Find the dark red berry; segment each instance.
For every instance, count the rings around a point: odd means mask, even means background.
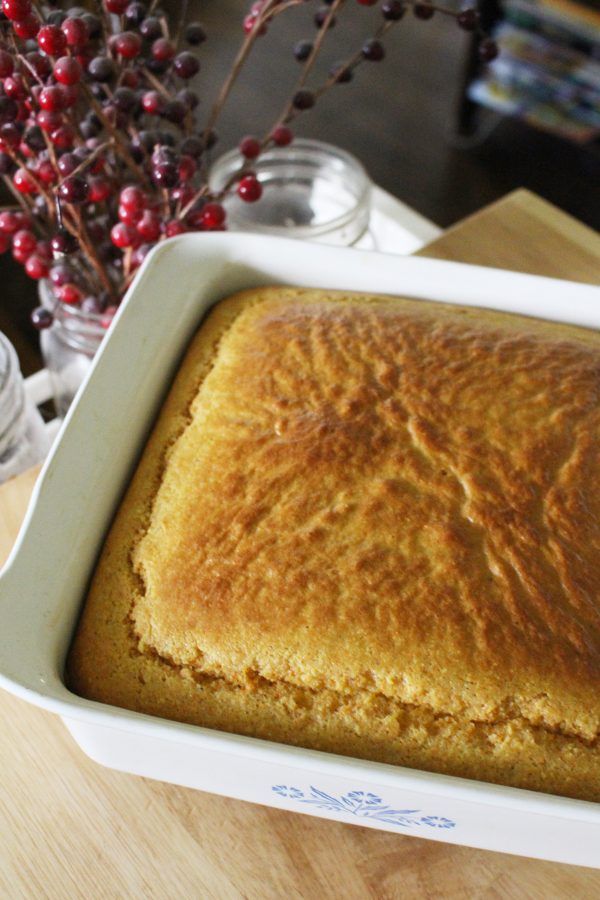
[[[40,161],[36,167],[35,173],[39,181],[46,185],[54,184],[58,180],[58,176],[55,167],[49,159],[45,159]]]
[[[157,187],[161,187],[172,188],[178,183],[179,177],[177,166],[173,163],[167,162],[153,164],[152,171],[152,180]]]
[[[60,301],[68,305],[74,305],[78,304],[82,297],[82,293],[78,286],[72,283],[67,283],[57,288],[56,293],[57,296]]]
[[[166,62],[173,59],[176,51],[174,45],[170,41],[165,38],[159,38],[153,42],[151,50],[153,58],[161,62]]]
[[[39,106],[43,109],[58,112],[64,108],[64,96],[61,90],[61,88],[55,85],[51,85],[42,89],[38,97]]]
[[[297,43],[294,47],[294,56],[298,61],[303,62],[309,57],[313,49],[313,45],[310,41],[302,40]]]
[[[188,25],[185,31],[185,38],[188,44],[195,46],[203,43],[206,39],[206,34],[204,29],[200,23],[195,22]]]
[[[34,16],[32,15],[22,20],[16,21],[13,24],[14,31],[17,36],[25,40],[29,40],[35,38],[40,28],[40,21]]]
[[[59,263],[51,268],[49,275],[51,281],[54,287],[60,287],[68,283],[74,283],[78,281],[77,273],[73,267],[64,263]]]
[[[25,271],[30,278],[37,280],[48,277],[49,267],[47,261],[37,254],[35,253],[29,256],[25,264]]]
[[[364,44],[362,48],[362,55],[365,60],[377,62],[381,61],[385,56],[385,49],[383,45],[379,40],[371,39]]]
[[[176,99],[181,102],[190,110],[195,109],[199,104],[199,97],[195,92],[189,89],[183,89],[177,92]]]
[[[44,55],[36,51],[32,51],[24,55],[28,65],[40,79],[45,80],[50,75],[52,68],[50,60]]]
[[[498,45],[493,40],[486,38],[479,43],[478,53],[481,60],[485,62],[490,62],[497,58],[499,51]]]
[[[179,177],[182,182],[188,182],[193,178],[197,170],[197,166],[193,157],[187,155],[183,155],[179,163],[178,171]]]
[[[87,201],[89,193],[89,189],[87,181],[81,176],[73,175],[66,178],[58,188],[58,193],[63,200],[71,204],[80,204]]]
[[[184,121],[188,111],[186,106],[181,100],[171,100],[165,104],[163,112],[164,118],[175,124],[180,124]]]
[[[80,52],[85,46],[89,39],[89,33],[87,25],[83,18],[72,16],[64,20],[60,27],[66,38],[68,46],[72,48],[75,52]]]
[[[47,133],[51,133],[57,129],[62,123],[62,118],[60,113],[47,110],[41,110],[36,117],[36,122],[41,129]]]
[[[129,2],[124,13],[125,22],[129,28],[137,28],[144,19],[147,13],[147,6],[142,2]]]
[[[306,110],[311,108],[315,105],[316,99],[313,93],[310,91],[303,89],[304,90],[297,91],[294,96],[292,101],[294,108],[301,110]]]
[[[53,323],[54,319],[52,313],[44,307],[40,306],[32,311],[30,318],[33,325],[37,330],[44,330],[50,327]]]
[[[102,24],[99,17],[89,12],[83,12],[81,17],[85,22],[87,26],[90,39],[94,39],[100,36],[102,28]]]
[[[25,259],[31,255],[36,250],[37,244],[37,240],[32,231],[23,229],[16,232],[12,239],[12,247],[15,252],[24,255]]]
[[[121,112],[126,113],[131,112],[136,107],[137,101],[136,93],[131,88],[121,86],[115,91],[112,98],[113,105]]]
[[[70,255],[78,250],[78,243],[75,237],[65,230],[63,229],[53,236],[51,240],[51,248],[54,254],[61,255]]]
[[[29,95],[28,88],[21,75],[15,74],[6,78],[5,78],[3,83],[5,95],[19,101],[27,100]]]
[[[173,61],[173,68],[177,76],[184,80],[188,80],[195,76],[200,69],[200,64],[195,55],[188,51],[184,51],[176,56]]]
[[[171,220],[166,223],[164,230],[166,237],[170,238],[185,233],[187,229],[184,223],[178,220]]]
[[[102,203],[107,201],[111,196],[113,192],[113,187],[109,179],[102,176],[95,176],[89,179],[89,202],[94,203]]]
[[[273,141],[277,146],[284,147],[289,145],[293,139],[293,132],[286,126],[281,125],[276,127],[273,131],[271,136]]]
[[[2,0],[2,11],[7,18],[13,21],[18,21],[27,18],[31,13],[31,0]]]
[[[5,97],[0,96],[0,123],[14,122],[18,116],[19,110],[19,105],[14,99],[4,96]]]
[[[165,107],[165,99],[157,90],[151,90],[143,94],[141,101],[143,110],[150,115],[160,115],[163,111]]]
[[[354,74],[352,69],[345,63],[335,63],[330,69],[330,77],[339,84],[351,82]]]
[[[128,59],[132,59],[138,56],[141,52],[142,42],[139,35],[130,31],[120,33],[115,37],[114,44],[114,49],[117,54],[123,58]]]
[[[4,234],[0,234],[0,254],[6,253],[9,249],[11,244],[9,236]]]
[[[462,29],[469,32],[476,30],[479,24],[479,15],[476,9],[472,8],[466,8],[459,12],[456,19],[458,26]]]
[[[418,0],[413,6],[413,12],[416,17],[422,20],[428,20],[432,18],[435,12],[435,10],[432,4],[426,0]]]
[[[14,69],[14,61],[12,55],[3,49],[0,49],[0,78],[5,78],[11,75]]]
[[[104,6],[107,11],[114,14],[118,15],[122,15],[125,11],[128,5],[129,0],[104,0]]]
[[[246,136],[241,141],[239,147],[241,154],[248,159],[254,159],[258,157],[261,151],[261,143],[257,138],[250,136]]]
[[[37,35],[37,42],[40,49],[50,56],[58,57],[63,55],[67,48],[67,41],[66,37],[59,26],[55,25],[45,25],[39,31]]]
[[[71,86],[77,84],[81,80],[83,72],[80,63],[73,57],[64,56],[58,59],[53,70],[53,74],[57,82],[63,85]]]
[[[115,64],[109,57],[101,56],[97,56],[90,61],[87,69],[88,73],[93,80],[100,83],[105,83],[111,80],[116,74]]]
[[[205,229],[210,230],[219,228],[225,223],[226,214],[222,205],[218,203],[207,203],[201,211],[201,224]]]
[[[0,233],[10,235],[18,231],[21,226],[19,214],[10,210],[7,210],[0,212]]]
[[[381,11],[383,16],[386,20],[393,21],[398,21],[405,15],[406,7],[403,0],[387,0],[382,4]]]
[[[23,194],[32,194],[37,192],[37,187],[33,179],[27,169],[21,167],[17,169],[13,176],[13,184],[18,191]]]
[[[139,27],[139,30],[144,39],[148,41],[153,41],[161,37],[162,31],[160,20],[155,17],[148,17],[143,20]]]
[[[159,219],[155,214],[146,209],[141,218],[137,223],[136,228],[138,233],[143,239],[143,240],[151,243],[157,241],[161,233],[160,223]]]
[[[239,197],[246,202],[255,202],[259,200],[262,195],[262,186],[254,174],[248,174],[243,177],[238,184],[237,191]]]
[[[50,139],[55,146],[62,150],[67,150],[72,148],[74,144],[76,136],[76,132],[72,126],[68,124],[63,124],[50,133]]]
[[[123,222],[120,222],[112,227],[110,234],[112,243],[121,250],[133,246],[137,239],[137,235],[135,229],[130,225]]]

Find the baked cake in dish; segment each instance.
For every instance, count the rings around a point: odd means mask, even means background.
[[[84,697],[180,721],[346,755],[592,800],[600,800],[600,337],[593,331],[515,315],[429,302],[315,290],[270,287],[237,294],[213,307],[190,346],[104,546],[67,662],[67,684]]]

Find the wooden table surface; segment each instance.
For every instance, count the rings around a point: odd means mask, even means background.
[[[202,898],[265,900],[272,898],[499,898],[600,898],[600,871],[480,851],[303,816],[231,800],[103,769],[84,757],[58,719],[0,691],[0,898]],[[600,237],[530,193],[520,190],[448,231],[420,254],[600,283]],[[30,473],[0,488],[0,564],[7,555],[32,488],[34,474]]]

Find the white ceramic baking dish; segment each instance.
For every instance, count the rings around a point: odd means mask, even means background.
[[[0,580],[0,686],[61,716],[84,751],[102,764],[124,771],[286,809],[419,837],[590,866],[600,866],[600,805],[309,751],[171,722],[87,701],[68,692],[62,680],[64,658],[100,544],[183,351],[208,306],[236,290],[272,283],[386,292],[514,311],[591,327],[600,325],[600,292],[598,288],[439,261],[395,257],[247,235],[185,235],[161,246],[147,258],[63,427],[61,434],[38,482],[19,539]]]

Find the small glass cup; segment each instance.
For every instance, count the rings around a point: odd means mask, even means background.
[[[59,417],[64,417],[78,389],[91,366],[94,357],[107,330],[102,324],[103,318],[100,314],[86,312],[78,308],[56,301],[48,281],[42,279],[39,283],[39,295],[41,304],[53,313],[54,320],[50,328],[41,331],[40,340],[42,355],[50,376],[56,410]]]
[[[27,469],[42,461],[48,451],[50,442],[41,417],[37,409],[26,395],[24,384],[15,350],[4,335],[0,332],[0,484],[16,476]]]
[[[350,154],[331,144],[309,139],[296,139],[290,146],[282,148],[275,147],[264,151],[252,165],[264,191],[259,202],[247,203],[240,199],[235,192],[228,193],[223,201],[227,214],[228,229],[284,236],[341,246],[352,246],[368,233],[371,206],[371,181],[362,164]],[[214,191],[221,191],[237,173],[244,160],[238,151],[234,150],[220,157],[212,166],[209,182]],[[366,245],[375,246],[373,240]]]

